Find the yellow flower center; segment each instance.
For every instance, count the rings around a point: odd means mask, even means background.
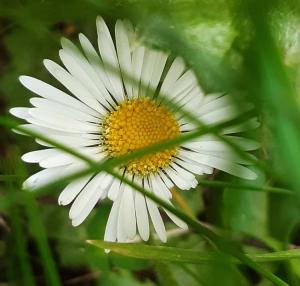
[[[179,125],[173,114],[156,101],[148,98],[139,98],[126,101],[121,104],[113,111],[108,115],[104,122],[103,129],[103,146],[110,156],[115,157],[122,156],[139,149],[164,141],[176,138],[179,134]],[[161,168],[168,166],[178,151],[177,146],[154,153],[151,153],[137,159],[130,161],[126,166],[127,171],[138,175],[145,176],[151,173],[155,173]]]

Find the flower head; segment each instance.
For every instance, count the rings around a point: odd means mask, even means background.
[[[27,76],[20,76],[21,83],[39,97],[30,98],[31,108],[13,108],[10,113],[29,122],[24,127],[37,132],[78,151],[97,162],[110,158],[126,155],[154,144],[177,138],[182,133],[187,133],[195,130],[195,125],[164,101],[163,97],[190,112],[206,125],[214,125],[237,117],[249,107],[237,109],[228,95],[217,94],[205,95],[201,89],[193,72],[187,69],[181,57],[171,61],[165,52],[154,50],[141,44],[137,39],[137,33],[129,22],[118,20],[115,26],[115,43],[102,17],[97,17],[98,52],[84,35],[80,33],[79,38],[83,53],[68,40],[63,39],[59,55],[64,67],[50,60],[44,60],[45,68],[66,88],[65,92],[37,79]],[[146,188],[170,204],[171,196],[170,188],[176,186],[183,190],[193,188],[198,184],[194,175],[211,174],[215,168],[246,179],[255,179],[255,174],[246,167],[248,163],[216,136],[206,134],[181,145],[168,148],[136,158],[123,165],[119,166],[116,170],[137,184]],[[105,231],[105,240],[123,242],[132,240],[138,233],[143,240],[148,240],[150,220],[161,241],[166,241],[165,227],[157,205],[146,197],[104,172],[91,174],[75,180],[65,187],[59,197],[59,204],[64,205],[72,204],[69,215],[74,226],[81,224],[99,201],[108,197],[113,203]],[[46,148],[25,154],[22,158],[25,162],[38,163],[44,169],[25,180],[24,187],[33,189],[82,168],[84,164],[81,160],[42,141],[36,141]],[[258,146],[256,142],[232,134],[244,131],[247,125],[241,124],[221,130],[225,137],[238,145],[245,151],[255,150]],[[185,223],[170,213],[166,212],[170,219],[181,228],[186,228]],[[253,128],[258,124],[253,120],[249,121]]]

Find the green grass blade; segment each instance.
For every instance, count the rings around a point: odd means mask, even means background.
[[[86,242],[102,249],[108,249],[121,255],[135,258],[151,260],[162,260],[181,263],[200,264],[210,262],[215,262],[226,259],[230,262],[234,262],[237,263],[238,261],[223,255],[221,253],[209,251],[199,251],[195,250],[163,246],[154,246],[137,243],[116,243],[97,240],[89,240]],[[245,254],[254,261],[260,263],[277,262],[294,259],[300,259],[300,249],[292,249],[292,250],[272,252],[268,253],[250,254]]]
[[[262,187],[258,187],[248,184],[238,184],[222,181],[213,180],[209,180],[198,178],[197,180],[199,185],[204,186],[213,187],[217,189],[219,188],[223,189],[226,188],[230,188],[230,190],[237,190],[237,191],[241,190],[246,191],[263,192],[277,194],[291,195],[292,196],[296,194],[292,191],[288,189],[275,187],[268,187],[270,186]]]
[[[48,241],[46,231],[40,216],[37,203],[31,194],[27,194],[27,198],[24,202],[29,220],[29,223],[31,227],[38,249],[42,262],[44,269],[46,280],[49,286],[61,286],[60,278],[52,255]]]
[[[17,179],[17,176],[15,175],[0,175],[0,182],[6,182],[13,181]]]
[[[27,249],[27,244],[26,237],[23,230],[20,218],[21,218],[20,205],[15,205],[11,207],[10,215],[12,231],[14,242],[14,248],[13,252],[15,252],[18,258],[18,266],[20,270],[20,277],[15,277],[17,280],[17,285],[24,285],[33,286],[35,285],[34,278],[29,260]],[[20,280],[21,284],[18,283]],[[13,270],[16,271],[16,269]]]

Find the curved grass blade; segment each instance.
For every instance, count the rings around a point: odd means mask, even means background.
[[[163,246],[154,246],[137,243],[116,243],[97,240],[89,240],[86,242],[102,249],[108,249],[118,254],[134,258],[153,260],[164,260],[173,262],[195,264],[200,264],[210,262],[217,262],[221,259],[224,263],[224,259],[232,263],[238,263],[238,261],[219,252],[205,251],[196,251],[191,249],[187,249]],[[293,259],[300,259],[300,249],[293,249],[291,250],[274,252],[254,254],[245,254],[254,261],[262,263],[273,262],[278,262]]]
[[[295,195],[295,193],[288,189],[276,187],[268,187],[270,186],[262,187],[258,187],[248,184],[237,184],[228,182],[213,180],[214,181],[197,178],[198,184],[202,186],[206,186],[213,187],[217,189],[219,188],[223,189],[226,188],[230,188],[230,190],[241,190],[258,192],[262,192],[278,194],[291,195]]]

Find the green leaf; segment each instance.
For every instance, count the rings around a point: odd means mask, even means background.
[[[268,234],[267,227],[267,215],[268,211],[267,196],[267,192],[249,192],[245,189],[236,190],[233,194],[232,189],[228,188],[229,189],[225,189],[223,197],[223,207],[222,214],[223,220],[225,227],[236,232],[240,232],[248,234],[260,238],[264,237]],[[265,179],[263,174],[258,170],[254,170],[258,176],[256,180],[248,183],[250,186],[259,188],[263,186]],[[242,183],[240,179],[235,179],[234,177],[233,182],[234,180],[238,186],[241,182]]]
[[[200,264],[209,262],[213,262],[217,263],[221,261],[224,261],[237,263],[238,261],[228,257],[218,252],[189,250],[180,248],[160,246],[153,246],[136,243],[118,243],[106,242],[98,240],[89,240],[88,243],[102,249],[107,249],[119,254],[126,256],[143,259],[156,260],[160,261],[162,260],[183,263]],[[300,249],[294,249],[292,250],[282,251],[259,254],[247,254],[247,256],[257,262],[274,262],[300,258]]]

